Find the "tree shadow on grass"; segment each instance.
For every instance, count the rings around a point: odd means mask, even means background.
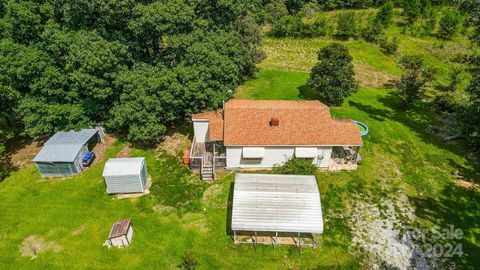
[[[227,207],[226,226],[226,235],[231,236],[233,236],[232,223],[232,215],[233,207],[234,187],[234,183],[233,180],[230,184],[229,189],[229,193],[227,203]]]
[[[423,142],[434,145],[444,150],[446,150],[461,156],[465,156],[464,147],[456,144],[443,142],[441,138],[427,130],[430,125],[442,124],[439,119],[436,118],[434,113],[428,106],[428,105],[421,102],[416,102],[411,108],[405,108],[402,104],[400,98],[393,93],[389,93],[387,96],[378,98],[378,101],[385,105],[387,107],[391,109],[390,113],[387,117],[392,120],[400,123],[404,125],[414,132]]]
[[[392,112],[391,110],[380,109],[370,105],[366,105],[358,102],[352,101],[351,100],[347,103],[351,106],[353,106],[362,111],[368,114],[369,117],[375,120],[380,121],[385,121],[385,118],[389,118],[391,116]]]
[[[307,100],[320,100],[320,98],[318,94],[311,88],[306,85],[308,84],[304,84],[298,87],[298,97]]]
[[[480,227],[479,223],[480,217],[480,192],[475,190],[457,186],[452,183],[447,184],[438,197],[433,198],[429,197],[424,198],[410,197],[410,201],[414,203],[416,207],[416,216],[426,220],[428,220],[444,229],[448,229],[453,225],[455,229],[461,229],[463,232],[463,237],[460,239],[446,239],[447,242],[454,245],[458,244],[462,244],[462,250],[466,255],[459,257],[455,256],[454,260],[461,265],[461,269],[474,269],[480,265],[480,246],[477,241],[480,237]]]

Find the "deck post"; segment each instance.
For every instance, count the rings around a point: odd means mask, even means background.
[[[237,244],[236,233],[236,232],[234,229],[233,232],[234,244]]]

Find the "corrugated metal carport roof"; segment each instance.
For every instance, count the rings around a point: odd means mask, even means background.
[[[232,215],[232,230],[239,231],[278,232],[323,233],[323,222],[320,197],[316,181],[314,176],[288,175],[260,174],[236,174],[235,181]]]
[[[33,160],[35,162],[73,162],[81,149],[99,130],[97,129],[84,129],[77,132],[76,131],[60,132],[55,133],[50,139],[46,141],[44,145],[40,151]]]

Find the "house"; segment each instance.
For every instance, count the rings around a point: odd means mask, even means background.
[[[145,191],[147,184],[147,170],[145,158],[141,157],[136,158],[112,158],[107,161],[104,168],[103,175],[106,188],[108,194],[142,193]]]
[[[123,247],[129,246],[132,242],[133,234],[133,225],[130,218],[122,220],[120,220],[113,224],[109,234],[109,239],[107,240],[108,244],[106,245],[110,246]]]
[[[266,244],[275,246],[279,244],[295,244],[298,248],[306,246],[317,247],[315,237],[323,233],[323,220],[319,190],[314,175],[286,175],[264,174],[236,174],[235,178],[232,207],[231,228],[233,232],[234,243]]]
[[[45,142],[43,147],[33,160],[36,164],[39,171],[42,177],[67,176],[78,174],[83,171],[82,160],[84,156],[89,150],[88,145],[90,142],[95,143],[103,141],[104,133],[103,128],[96,128],[94,129],[83,129],[79,131],[57,132],[51,138]]]
[[[212,179],[216,168],[223,167],[227,169],[268,169],[293,157],[308,159],[318,167],[331,170],[348,169],[356,169],[359,153],[359,148],[363,145],[360,128],[354,121],[343,119],[333,119],[327,106],[318,101],[245,100],[234,99],[224,104],[220,110],[196,114],[192,116],[194,131],[194,137],[190,154],[190,165],[192,169],[200,169],[203,179]]]

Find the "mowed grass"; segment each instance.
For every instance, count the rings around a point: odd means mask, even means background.
[[[462,174],[465,180],[479,179],[478,171],[472,165],[460,145],[445,143],[427,131],[427,126],[440,124],[429,108],[419,107],[406,111],[398,109],[399,101],[390,89],[362,85],[360,90],[347,99],[342,106],[330,108],[334,117],[360,120],[369,126],[370,132],[361,151],[364,160],[358,171],[333,173],[319,172],[317,176],[324,214],[325,232],[316,251],[305,249],[300,255],[294,247],[280,247],[275,251],[269,246],[259,246],[256,250],[250,245],[234,245],[229,233],[229,202],[234,174],[228,174],[212,183],[203,183],[182,164],[181,155],[173,156],[153,150],[132,150],[132,156],[145,156],[152,183],[151,194],[140,198],[118,200],[106,194],[101,174],[105,160],[78,176],[62,180],[42,180],[35,167],[22,168],[0,183],[0,265],[5,269],[177,269],[186,250],[194,252],[199,260],[198,269],[361,269],[362,256],[351,254],[350,231],[343,217],[353,198],[376,202],[383,197],[395,198],[398,191],[405,192],[416,211],[418,227],[438,225],[445,229],[452,225],[463,230],[465,236],[459,241],[467,255],[456,260],[461,269],[478,269],[480,249],[480,196],[478,192],[456,186],[453,173]],[[318,49],[333,41],[326,39],[265,39],[267,57],[256,76],[237,90],[237,98],[302,100],[301,90],[308,78],[308,71],[314,63]],[[344,42],[349,47],[358,69],[365,70],[364,80],[385,74],[395,77],[402,73],[395,56],[384,56],[376,46],[360,41]],[[102,246],[114,221],[127,217],[132,217],[135,231],[132,246],[122,249],[108,249]],[[36,259],[21,256],[19,250],[23,240],[33,234],[62,246],[62,251],[39,253]],[[420,51],[432,58],[428,62],[438,66],[440,57],[428,50],[416,50],[417,44],[401,42],[401,51]],[[106,157],[112,157],[126,145],[119,141],[109,148]],[[445,63],[441,69],[449,70]]]
[[[259,246],[256,251],[251,245],[234,245],[228,228],[228,203],[234,174],[230,174],[210,184],[201,181],[197,175],[192,175],[187,167],[182,165],[181,154],[174,156],[152,150],[133,149],[131,156],[146,156],[149,174],[152,178],[151,194],[143,197],[119,200],[105,193],[105,187],[101,176],[105,160],[78,176],[64,179],[42,179],[35,167],[22,168],[0,183],[0,221],[0,265],[5,269],[178,269],[185,251],[194,252],[199,260],[198,269],[262,269],[305,268],[317,265],[328,267],[342,266],[350,268],[358,265],[358,261],[343,248],[347,243],[332,245],[337,237],[334,229],[327,232],[320,243],[328,247],[320,251],[305,249],[301,256],[294,247],[280,247],[274,252],[271,246]],[[131,217],[135,228],[131,247],[120,249],[102,247],[115,220]],[[23,240],[33,235],[44,238],[46,242],[52,242],[62,247],[60,252],[48,251],[36,254],[38,258],[22,257],[20,251]],[[108,151],[106,157],[112,157],[123,148],[124,144],[117,141]]]

